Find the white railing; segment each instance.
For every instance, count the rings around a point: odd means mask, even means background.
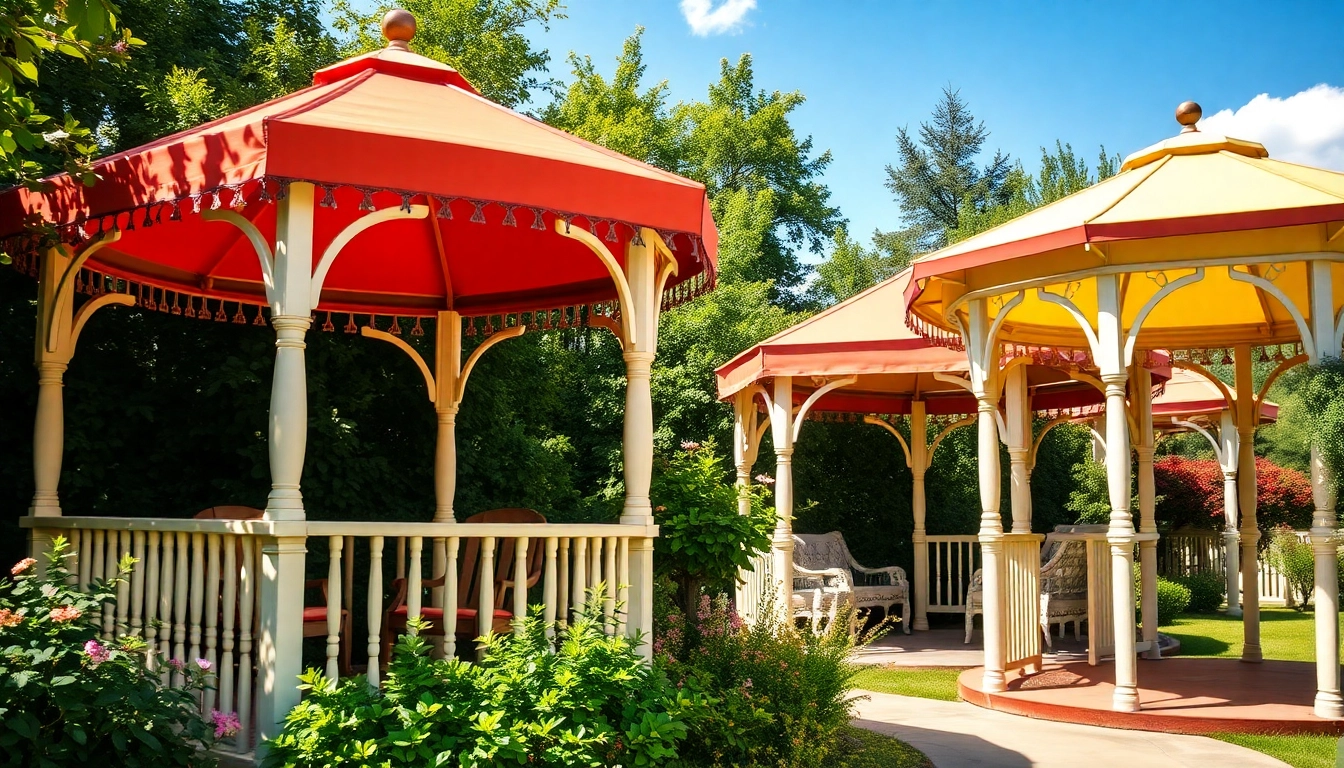
[[[773,553],[768,551],[752,559],[753,571],[741,571],[742,582],[736,587],[735,604],[736,610],[743,620],[749,624],[754,624],[761,617],[763,600],[774,583],[773,568],[774,560]],[[776,610],[784,610],[784,607],[776,606]]]
[[[928,556],[924,562],[926,573],[916,575],[915,588],[922,584],[927,586],[928,601],[927,613],[965,613],[966,591],[976,570],[981,567],[980,544],[977,535],[927,535]]]
[[[146,663],[172,685],[183,680],[166,661],[207,659],[217,675],[214,688],[202,694],[202,710],[236,711],[244,728],[229,747],[244,754],[256,745],[258,705],[269,670],[261,652],[263,623],[275,625],[302,617],[302,637],[322,638],[320,649],[298,667],[323,667],[331,679],[363,671],[376,686],[395,642],[412,616],[424,619],[436,654],[450,656],[474,652],[474,638],[491,629],[506,631],[534,605],[541,604],[545,621],[562,623],[583,604],[585,594],[601,585],[609,632],[648,633],[652,627],[638,627],[618,605],[629,605],[632,590],[642,590],[641,601],[651,597],[651,586],[632,583],[631,551],[649,549],[657,526],[599,524],[292,522],[61,517],[25,519],[23,525],[46,537],[65,535],[72,543],[71,579],[80,585],[117,575],[117,563],[128,553],[137,562],[101,615],[103,636],[139,635],[151,647]],[[305,537],[310,571],[326,577],[306,580],[303,599],[277,600],[277,616],[265,616],[261,581],[277,578],[263,558],[266,542]],[[302,648],[297,642],[276,648]]]
[[[1224,572],[1224,539],[1221,531],[1191,531],[1184,530],[1174,532],[1159,539],[1158,550],[1159,574],[1168,578],[1173,578],[1208,571],[1219,573]],[[1286,578],[1262,557],[1258,559],[1258,585],[1260,603],[1293,605],[1293,597],[1288,588]],[[1299,541],[1309,542],[1309,531],[1295,531]]]
[[[1005,669],[1025,668],[1029,671],[1039,671],[1041,664],[1040,598],[1040,545],[1045,536],[1034,534],[1009,534],[1003,536],[1002,578],[1005,612],[1003,624],[1006,633],[1004,663]]]

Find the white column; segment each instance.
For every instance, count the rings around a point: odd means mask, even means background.
[[[1130,509],[1131,487],[1130,438],[1126,407],[1127,362],[1123,356],[1124,338],[1117,281],[1113,274],[1096,277],[1098,297],[1097,335],[1098,345],[1095,356],[1105,388],[1106,404],[1106,466],[1112,513],[1107,537],[1111,550],[1114,623],[1115,631],[1115,685],[1112,708],[1116,711],[1138,711],[1136,643],[1134,626],[1135,604],[1133,585],[1133,560],[1134,528]]]
[[[999,442],[996,419],[997,409],[998,347],[990,336],[990,320],[985,298],[970,301],[967,347],[970,358],[972,387],[977,400],[977,422],[978,480],[982,510],[979,533],[982,561],[984,660],[983,691],[1000,692],[1005,690],[1006,629],[1004,623],[1004,594],[1002,586],[1003,524],[999,509],[1001,500]]]
[[[302,670],[302,619],[306,553],[303,526],[292,523],[306,519],[300,487],[306,448],[307,426],[307,394],[304,339],[311,322],[312,296],[314,185],[295,181],[285,199],[278,202],[274,262],[275,287],[271,295],[272,323],[277,339],[270,408],[269,451],[272,484],[264,519],[276,522],[275,535],[263,537],[260,568],[260,635],[257,654],[258,696],[256,703],[259,757],[263,756],[265,739],[276,736],[287,713],[301,701],[296,679]]]
[[[1311,534],[1315,563],[1314,607],[1318,685],[1313,709],[1317,716],[1331,718],[1344,717],[1344,701],[1340,693],[1339,606],[1337,571],[1338,545],[1335,538],[1337,533],[1336,500],[1330,468],[1325,463],[1318,445],[1313,444],[1311,451],[1310,476],[1315,504]],[[1338,357],[1341,351],[1334,346],[1334,308],[1331,262],[1314,260],[1311,264],[1310,281],[1311,300],[1310,317],[1313,339],[1311,364],[1319,364],[1327,357]],[[1243,533],[1245,533],[1246,510],[1243,510]],[[1247,478],[1241,477],[1244,495]]]
[[[1028,460],[1032,441],[1032,422],[1026,365],[1017,365],[1006,373],[1005,389],[1007,444],[1010,461],[1010,496],[1013,533],[1031,533],[1031,496]]]
[[[750,496],[751,470],[757,454],[755,441],[756,423],[756,406],[753,393],[749,390],[736,393],[733,400],[734,414],[734,459],[738,492],[738,510],[740,515],[748,515],[750,511]]]
[[[793,442],[792,377],[781,376],[774,379],[773,401],[771,405],[770,421],[776,459],[776,472],[774,492],[776,511],[776,524],[772,545],[774,574],[777,590],[774,607],[785,621],[791,620],[792,612],[791,608],[794,546],[792,535],[793,489],[792,466]]]
[[[912,539],[914,554],[913,604],[914,612],[911,626],[916,630],[927,630],[928,576],[928,559],[926,525],[925,477],[928,465],[928,444],[926,403],[920,399],[911,402],[910,431],[911,469],[913,480],[912,507],[914,525]]]
[[[1150,371],[1140,365],[1133,365],[1129,372],[1131,393],[1132,413],[1138,426],[1135,450],[1137,456],[1136,469],[1140,514],[1140,533],[1156,534],[1155,507],[1155,487],[1153,465],[1155,437],[1153,426],[1151,402],[1152,384]],[[1139,543],[1141,596],[1140,605],[1143,640],[1150,645],[1145,658],[1159,658],[1157,616],[1157,540],[1146,540]]]
[[[1219,441],[1223,462],[1225,523],[1223,532],[1227,603],[1227,615],[1242,617],[1240,577],[1241,573],[1240,541],[1238,530],[1238,468],[1240,464],[1240,440],[1233,413],[1236,403],[1231,403],[1222,412],[1220,418]],[[1258,602],[1258,583],[1252,589],[1256,589]],[[1241,355],[1241,348],[1236,352]],[[1246,354],[1250,354],[1247,347]]]
[[[623,322],[633,321],[635,326],[624,351],[627,384],[625,404],[623,440],[623,469],[626,493],[621,522],[627,524],[652,525],[654,521],[649,494],[652,473],[654,424],[650,385],[650,372],[656,349],[658,312],[660,308],[658,278],[658,236],[651,229],[642,231],[643,245],[628,244],[624,268],[632,307],[622,307]],[[641,537],[630,542],[629,631],[642,633],[647,638],[641,649],[646,658],[652,658],[651,638],[653,627],[653,540]]]

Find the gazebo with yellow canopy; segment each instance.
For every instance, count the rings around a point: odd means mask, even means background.
[[[1106,459],[1112,510],[1108,532],[1113,572],[1115,626],[1132,626],[1135,606],[1130,577],[1136,540],[1147,558],[1155,531],[1151,500],[1140,474],[1141,524],[1136,534],[1130,503],[1131,444],[1142,461],[1152,448],[1152,412],[1145,402],[1126,407],[1126,384],[1148,374],[1136,365],[1147,350],[1172,349],[1178,361],[1230,356],[1235,360],[1236,409],[1243,581],[1252,585],[1256,577],[1255,471],[1252,439],[1260,405],[1251,382],[1254,349],[1269,347],[1284,358],[1274,375],[1294,365],[1339,356],[1344,328],[1344,174],[1272,160],[1262,145],[1198,131],[1199,106],[1187,101],[1176,110],[1182,133],[1127,157],[1118,175],[1008,223],[917,260],[906,298],[914,328],[932,339],[950,331],[967,351],[978,408],[986,610],[985,691],[1004,690],[1005,660],[1001,632],[991,638],[991,611],[1012,614],[1017,604],[1036,597],[1004,588],[1004,532],[998,510],[995,398],[1001,356],[1042,349],[1086,355],[1099,369],[1107,400]],[[1312,446],[1311,475],[1316,508],[1311,533],[1316,562],[1316,716],[1344,717],[1340,691],[1335,499],[1330,474],[1317,446]],[[1139,710],[1134,633],[1116,632],[1114,710]],[[1260,661],[1258,599],[1253,589],[1244,597],[1245,662]]]

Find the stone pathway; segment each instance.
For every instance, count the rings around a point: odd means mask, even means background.
[[[1285,763],[1245,748],[1205,737],[1113,729],[1031,719],[987,710],[962,702],[950,702],[861,691],[868,699],[857,703],[855,725],[901,739],[924,752],[938,768],[1123,768],[1207,768],[1214,766],[1245,768],[1287,768]]]

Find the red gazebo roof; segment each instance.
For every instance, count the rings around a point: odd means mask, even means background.
[[[261,273],[255,252],[240,230],[193,215],[205,210],[234,207],[274,243],[277,199],[299,180],[317,184],[314,260],[344,227],[373,209],[427,204],[428,218],[382,222],[353,238],[330,269],[319,309],[387,315],[426,315],[452,308],[468,316],[532,311],[615,300],[615,288],[605,267],[583,244],[555,234],[556,225],[588,228],[622,261],[625,246],[643,226],[659,232],[679,263],[664,303],[677,303],[712,286],[718,240],[703,185],[587,142],[485,99],[454,69],[408,51],[402,39],[385,49],[344,61],[317,72],[312,87],[96,162],[100,181],[89,188],[64,173],[48,179],[40,192],[16,187],[0,193],[0,233],[21,266],[33,266],[40,243],[24,226],[40,221],[54,227],[61,239],[74,244],[116,228],[121,239],[92,255],[86,269],[138,284],[161,302],[193,296],[265,305]]]
[[[925,400],[929,415],[974,413],[976,399],[962,387],[936,378],[937,373],[964,376],[969,370],[968,355],[919,337],[906,323],[904,298],[912,271],[907,270],[757,344],[716,369],[719,398],[726,399],[748,386],[781,376],[794,377],[794,398],[803,400],[824,380],[857,375],[856,383],[827,392],[814,405],[812,410],[888,414],[909,414],[912,399]],[[1099,406],[1104,398],[1094,386],[1071,378],[1063,368],[1033,364],[1027,369],[1034,411],[1066,411]],[[1156,380],[1164,380],[1168,374],[1164,366],[1153,371]]]

